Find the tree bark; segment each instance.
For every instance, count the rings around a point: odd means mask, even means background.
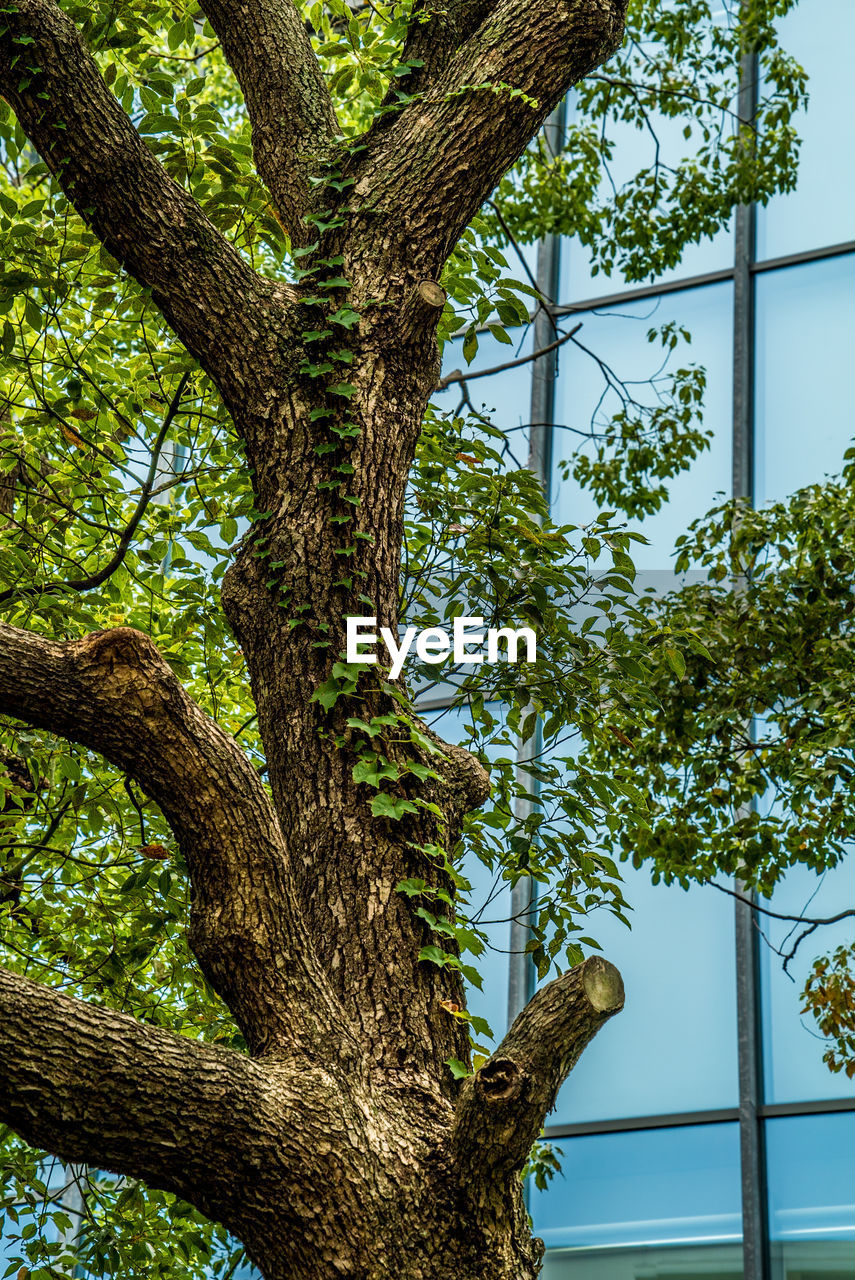
[[[307,242],[315,167],[349,178],[326,189],[331,224],[301,261],[315,275],[297,287],[258,276],[162,169],[108,89],[74,25],[53,0],[13,0],[0,22],[0,89],[72,202],[110,252],[152,295],[180,339],[216,382],[241,438],[260,513],[225,577],[222,605],[246,656],[268,768],[269,792],[244,754],[191,700],[149,639],[124,627],[64,645],[0,624],[0,712],[84,745],[122,767],[161,807],[186,858],[194,891],[190,942],[202,969],[245,1033],[249,1058],[155,1030],[0,971],[0,1118],[37,1145],[174,1190],[237,1233],[267,1279],[534,1280],[542,1254],[526,1223],[519,1174],[559,1087],[588,1040],[623,1005],[621,979],[607,962],[592,959],[537,993],[489,1062],[460,1086],[445,1062],[469,1057],[465,1027],[446,1010],[465,1001],[457,970],[418,961],[431,933],[396,887],[409,876],[441,882],[431,847],[454,848],[464,815],[488,794],[487,774],[466,751],[444,743],[432,752],[414,714],[374,669],[327,713],[313,695],[330,676],[350,614],[374,614],[380,626],[397,627],[404,495],[425,408],[437,381],[441,270],[461,231],[570,85],[610,54],[620,40],[626,0],[482,0],[420,10],[404,49],[428,54],[412,82],[418,99],[377,122],[356,149],[335,151],[335,116],[303,27],[289,0],[206,1],[204,7],[246,96],[259,172],[295,242]],[[392,711],[399,717],[383,748],[403,772],[398,791],[408,810],[398,822],[371,815],[369,789],[353,777],[360,753],[348,719]],[[346,393],[313,371],[313,360],[335,342],[347,348]],[[322,302],[317,295],[329,258],[342,263]],[[412,759],[430,768],[426,780],[405,770]],[[305,335],[328,331],[326,348]]]

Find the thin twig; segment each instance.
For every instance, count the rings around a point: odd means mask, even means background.
[[[439,392],[456,383],[465,383],[471,380],[494,375],[532,362],[558,348],[571,339],[583,327],[581,322],[559,339],[530,354],[484,370],[464,373],[457,369],[439,381],[435,390]]]
[[[855,908],[851,908],[829,917],[821,918],[814,918],[800,914],[791,914],[779,913],[760,905],[747,896],[714,881],[709,881],[711,886],[751,907],[752,909],[772,918],[780,920],[817,926],[834,924],[846,918],[855,917]]]
[[[79,579],[70,579],[57,583],[21,588],[14,587],[0,593],[0,605],[12,598],[30,598],[63,590],[86,591],[98,587],[108,580],[122,563],[138,526],[149,504],[155,484],[161,450],[180,406],[180,402],[191,375],[188,371],[182,376],[155,442],[148,474],[135,509],[123,532],[113,555],[106,565],[92,575]]]

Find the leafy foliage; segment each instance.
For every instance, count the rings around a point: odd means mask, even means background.
[[[0,1227],[8,1259],[5,1275],[27,1280],[53,1280],[57,1275],[124,1276],[134,1279],[152,1276],[159,1280],[199,1280],[213,1274],[229,1279],[246,1264],[244,1250],[230,1239],[222,1227],[200,1216],[191,1206],[172,1195],[147,1188],[134,1181],[101,1174],[75,1166],[65,1166],[53,1157],[43,1157],[6,1130],[0,1130],[0,1158],[4,1172],[4,1186],[0,1198]]]
[[[660,663],[652,688],[657,704],[655,716],[641,711],[621,720],[622,731],[632,744],[610,749],[614,767],[630,765],[648,795],[645,823],[633,824],[628,808],[620,842],[637,861],[653,858],[667,880],[711,879],[721,871],[768,895],[790,866],[800,862],[819,870],[835,865],[855,835],[851,790],[853,581],[852,461],[840,480],[803,489],[784,502],[754,511],[742,503],[727,503],[693,525],[689,534],[679,540],[678,572],[697,566],[704,576],[660,598],[649,596],[645,612],[664,630],[692,631],[702,641],[673,662]]]
[[[633,519],[657,512],[668,499],[666,482],[688,468],[698,455],[709,446],[711,433],[703,429],[703,398],[706,387],[705,370],[694,365],[673,370],[666,368],[679,343],[692,341],[689,331],[670,323],[648,331],[648,341],[654,343],[658,339],[665,351],[665,360],[647,379],[645,400],[640,397],[638,389],[622,384],[611,368],[598,359],[604,379],[603,399],[591,424],[590,439],[579,446],[571,457],[559,463],[564,479],[572,477],[600,503],[611,504]],[[596,360],[596,355],[584,348]]]
[[[848,1079],[855,1077],[855,978],[852,967],[855,956],[855,944],[848,947],[838,947],[832,955],[820,957],[815,961],[804,992],[804,1012],[814,1014],[820,1033],[831,1043],[824,1054],[824,1060],[832,1072],[844,1071]]]
[[[442,627],[455,615],[483,618],[486,627],[533,627],[538,637],[537,663],[443,665],[440,688],[465,709],[465,739],[491,771],[492,801],[468,819],[467,843],[482,861],[512,884],[525,875],[540,884],[539,916],[531,946],[542,974],[560,953],[572,963],[583,958],[578,936],[587,911],[603,903],[622,916],[626,909],[616,865],[601,853],[600,825],[610,823],[618,793],[631,805],[635,792],[631,782],[577,767],[576,752],[605,732],[614,705],[644,700],[650,631],[629,601],[635,572],[628,552],[634,539],[606,512],[586,530],[553,525],[540,484],[529,470],[505,470],[499,430],[482,422],[429,417],[413,482],[404,603],[406,616],[420,627]],[[522,777],[517,774],[517,745],[531,738],[540,722],[540,741]],[[427,696],[434,688],[436,667],[414,664],[413,676]],[[520,797],[538,801],[523,821],[515,817]],[[639,624],[635,630],[625,624],[632,615]]]
[[[766,202],[773,193],[795,186],[798,145],[791,117],[805,99],[806,73],[776,44],[775,23],[793,7],[794,0],[752,0],[747,4],[693,0],[663,5],[654,0],[635,0],[629,5],[626,41],[608,66],[588,77],[572,96],[565,140],[556,155],[539,139],[503,181],[498,191],[504,222],[518,238],[531,241],[546,230],[575,237],[591,256],[591,273],[619,271],[628,282],[641,280],[677,265],[686,245],[715,235],[741,201]],[[752,121],[741,117],[738,99],[740,57],[750,49],[757,54],[761,88]],[[638,165],[646,140],[648,163]]]
[[[724,873],[768,897],[790,867],[802,864],[821,874],[851,853],[855,824],[852,793],[855,685],[854,514],[855,450],[849,449],[841,477],[802,489],[785,501],[755,511],[742,502],[727,503],[695,523],[678,544],[677,570],[690,578],[680,588],[640,605],[661,633],[694,634],[696,644],[663,650],[649,687],[655,710],[637,705],[616,720],[620,734],[590,758],[590,766],[630,773],[645,797],[644,806],[617,800],[622,817],[611,845],[614,856],[630,857],[636,867],[648,861],[666,882],[711,882]],[[841,948],[832,956],[817,960],[805,991],[805,1010],[815,1013],[821,1032],[835,1042],[824,1058],[833,1069],[854,1072],[852,1034],[855,1024],[848,950]]]

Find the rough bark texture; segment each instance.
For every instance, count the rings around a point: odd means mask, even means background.
[[[463,1028],[441,1003],[463,1000],[457,975],[416,959],[429,936],[396,886],[404,877],[437,874],[416,845],[455,841],[464,814],[486,798],[487,775],[465,751],[447,745],[419,795],[437,806],[397,823],[372,818],[348,747],[335,746],[330,729],[346,737],[345,714],[327,716],[311,698],[343,646],[345,617],[371,606],[381,625],[396,626],[404,492],[426,403],[438,377],[436,330],[443,299],[437,277],[460,232],[566,90],[616,48],[626,0],[464,0],[420,9],[402,56],[425,59],[405,87],[419,97],[379,122],[340,164],[353,183],[335,188],[339,221],[303,265],[340,253],[347,285],[330,293],[360,313],[348,376],[356,389],[343,416],[322,386],[301,375],[302,331],[315,320],[308,293],[256,275],[155,160],[107,88],[74,25],[51,0],[13,0],[0,22],[0,91],[79,211],[110,251],[151,293],[176,333],[218,385],[243,441],[259,510],[271,513],[240,548],[224,582],[223,606],[247,659],[268,765],[272,800],[237,744],[202,713],[146,636],[122,627],[64,645],[0,624],[0,712],[85,745],[120,766],[161,805],[186,858],[194,888],[191,945],[204,972],[245,1031],[250,1059],[175,1037],[0,971],[0,1117],[37,1145],[175,1190],[238,1234],[267,1279],[531,1280],[541,1261],[523,1210],[519,1173],[562,1081],[591,1036],[623,1003],[621,979],[607,962],[592,959],[537,993],[490,1061],[460,1087],[443,1064],[467,1053]],[[204,7],[245,94],[260,175],[294,240],[306,242],[311,177],[332,155],[335,115],[299,16],[289,0],[206,0]],[[329,439],[330,408],[357,427],[332,458],[316,447]],[[342,459],[348,463],[347,522],[339,521],[344,496],[327,482]],[[387,709],[389,695],[368,682],[368,709]],[[281,567],[274,590],[258,549]]]

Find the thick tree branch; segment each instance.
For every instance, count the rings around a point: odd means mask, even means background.
[[[399,225],[423,274],[437,274],[466,225],[569,88],[614,53],[622,37],[627,0],[499,0],[438,75],[428,82],[420,96],[388,124],[388,118],[375,127],[373,142],[356,172],[353,206],[366,214]],[[466,11],[480,18],[484,10],[477,7]]]
[[[259,1067],[240,1055],[139,1023],[129,1016],[91,1005],[0,967],[0,1119],[32,1143],[68,1159],[136,1176],[195,1201],[194,1187],[207,1184],[217,1168],[234,1160],[238,1137],[252,1121],[259,1097]]]
[[[241,86],[252,127],[253,148],[257,170],[271,194],[282,223],[294,244],[305,244],[317,234],[303,222],[310,194],[308,178],[319,171],[319,161],[334,136],[339,132],[332,102],[302,19],[293,0],[256,0],[252,5],[233,0],[202,0],[202,7]]]
[[[487,1062],[465,1082],[457,1107],[453,1140],[456,1159],[477,1200],[480,1187],[498,1174],[521,1170],[566,1077],[600,1027],[624,1006],[623,982],[617,969],[602,957],[592,957],[538,991],[513,1024],[503,1042]]]
[[[255,274],[210,222],[189,194],[172,181],[137,133],[118,101],[107,87],[74,25],[52,0],[15,0],[4,9],[0,23],[0,93],[9,103],[28,136],[76,208],[112,255],[144,286],[152,289],[153,297],[182,341],[215,378],[229,357],[240,358],[260,325],[259,304],[276,307],[275,287]]]
[[[292,877],[276,815],[256,771],[236,743],[211,720],[186,693],[150,639],[126,627],[92,634],[77,642],[58,643],[0,623],[0,711],[96,750],[129,774],[158,803],[174,831],[187,862],[194,889],[190,941],[207,977],[235,1014],[254,1052],[301,1052],[316,1061],[333,1033],[343,1056],[355,1051],[341,1010],[317,962],[296,903]]]
[[[496,0],[413,0],[410,19],[400,59],[401,64],[412,64],[408,76],[395,79],[384,102],[385,106],[394,105],[400,94],[411,95],[422,92],[445,71],[453,56],[481,25],[496,6]]]
[[[430,82],[442,74],[452,57],[478,28],[495,6],[494,0],[414,0],[401,62],[415,64],[409,75],[396,83],[386,100],[387,105],[395,101],[395,90],[411,94],[423,91]]]
[[[34,1145],[67,1159],[130,1176],[181,1196],[249,1242],[257,1241],[265,1225],[276,1257],[306,1250],[318,1257],[333,1234],[340,1203],[331,1198],[306,1221],[305,1199],[323,1199],[349,1159],[353,1192],[343,1211],[356,1220],[360,1178],[353,1167],[360,1161],[370,1167],[370,1142],[344,1080],[304,1065],[257,1063],[243,1055],[137,1022],[129,1016],[86,1003],[0,967],[0,1119]],[[329,1131],[352,1135],[353,1148],[331,1151]],[[260,1245],[252,1253],[262,1265],[268,1262]],[[293,1274],[269,1268],[268,1275]],[[321,1265],[314,1274],[329,1275]]]

